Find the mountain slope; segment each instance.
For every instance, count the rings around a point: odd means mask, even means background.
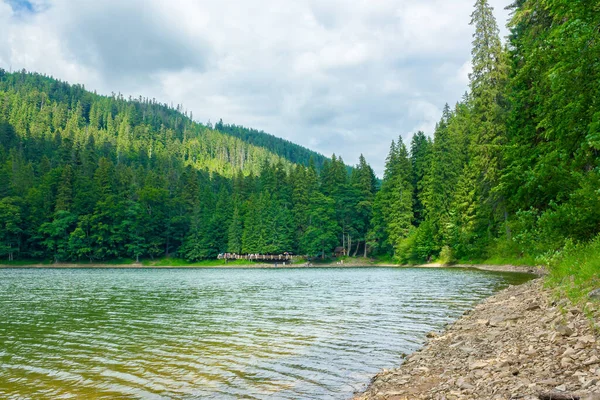
[[[134,154],[141,153],[149,159],[174,155],[186,165],[219,173],[225,176],[232,176],[237,172],[258,174],[263,163],[275,164],[280,162],[289,166],[294,158],[294,152],[287,151],[282,157],[269,150],[268,142],[263,142],[266,146],[257,146],[234,136],[221,133],[195,122],[178,106],[174,108],[147,98],[125,99],[122,95],[102,96],[86,91],[82,85],[71,85],[39,74],[22,72],[9,73],[0,69],[0,100],[2,119],[13,127],[16,136],[32,143],[47,140],[65,139],[77,146],[89,145],[103,150],[105,156],[115,149],[117,162],[126,161]],[[4,134],[8,131],[5,125]]]
[[[177,256],[192,261],[215,258],[222,252],[275,254],[291,251],[297,254],[328,254],[343,238],[365,238],[366,226],[354,223],[359,204],[367,204],[376,178],[365,162],[350,173],[339,157],[309,163],[311,152],[288,142],[278,147],[264,140],[261,147],[195,122],[178,106],[174,108],[149,99],[124,99],[122,95],[102,96],[87,91],[81,85],[71,85],[38,74],[24,72],[10,73],[0,70],[0,258],[11,261],[25,258],[64,261],[99,261],[120,258],[136,259]],[[291,160],[311,165],[294,164]]]
[[[247,143],[264,148],[294,163],[308,166],[312,157],[312,159],[317,169],[321,169],[327,158],[321,154],[289,141],[261,131],[237,125],[224,124],[221,119],[213,128],[218,131],[240,139]]]

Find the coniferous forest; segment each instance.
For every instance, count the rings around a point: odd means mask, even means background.
[[[402,140],[392,143],[381,188],[375,199],[373,227],[368,238],[375,252],[393,253],[400,262],[422,262],[429,259],[440,259],[447,262],[494,257],[509,259],[527,259],[528,263],[540,262],[594,239],[600,230],[600,2],[549,0],[518,0],[513,4],[508,43],[503,46],[492,10],[486,0],[477,0],[471,22],[475,31],[472,44],[472,70],[468,93],[452,107],[446,106],[431,138],[418,131],[406,145]]]
[[[148,258],[175,256],[191,261],[216,258],[220,252],[276,254],[290,252],[312,255],[328,255],[342,238],[364,245],[369,218],[364,205],[373,199],[377,179],[363,158],[350,175],[341,158],[334,156],[329,160],[304,148],[263,133],[217,123],[216,130],[194,122],[179,106],[175,109],[148,99],[123,99],[120,95],[100,96],[50,78],[24,71],[10,74],[0,71],[0,137],[1,239],[0,256],[9,260],[27,258],[66,261],[80,260],[101,261],[117,258]],[[237,137],[240,132],[251,132],[259,146]],[[234,136],[219,131],[235,131]]]
[[[468,92],[453,106],[446,105],[434,132],[417,132],[407,144],[400,138],[392,142],[381,182],[362,156],[352,169],[334,154],[330,159],[274,136],[235,125],[196,123],[189,112],[145,98],[125,99],[120,95],[102,96],[36,73],[0,71],[0,257],[6,260],[39,259],[62,261],[179,257],[191,261],[215,258],[221,252],[274,254],[288,252],[311,256],[329,256],[335,247],[343,247],[349,255],[392,258],[401,263],[419,263],[435,260],[449,262],[499,257],[531,263],[546,260],[582,246],[600,246],[600,12],[600,3],[568,0],[518,0],[513,4],[507,44],[502,41],[493,11],[486,0],[477,0],[473,12],[472,70]]]

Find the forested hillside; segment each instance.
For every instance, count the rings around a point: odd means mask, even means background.
[[[327,253],[350,234],[364,240],[367,228],[360,204],[374,196],[375,176],[363,159],[351,177],[340,157],[321,162],[320,175],[314,163],[299,156],[297,161],[308,165],[295,164],[267,150],[193,122],[179,107],[173,108],[148,99],[123,99],[121,95],[101,96],[38,74],[0,72],[0,256],[6,259],[31,258],[63,261],[176,256],[192,260],[215,258],[219,252],[274,253],[290,251],[313,255]]]
[[[215,124],[214,129],[240,139],[247,143],[265,148],[271,152],[280,156],[294,163],[300,164],[308,166],[311,159],[318,170],[320,170],[326,160],[324,156],[287,140],[257,130],[236,125],[225,124],[221,119]]]
[[[473,71],[470,76],[470,91],[453,107],[446,106],[431,139],[420,132],[414,135],[410,144],[392,143],[382,187],[376,198],[374,227],[369,238],[373,249],[381,254],[393,254],[400,262],[420,262],[440,258],[445,261],[497,258],[533,263],[557,262],[577,252],[585,252],[587,246],[599,247],[600,239],[589,245],[600,231],[600,2],[562,0],[518,0],[513,4],[508,46],[502,45],[494,16],[486,0],[477,0],[472,16],[473,36]],[[571,273],[579,268],[576,261],[570,260]],[[596,255],[594,267],[596,276],[600,266]]]

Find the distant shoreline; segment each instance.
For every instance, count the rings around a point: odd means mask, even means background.
[[[357,263],[349,262],[343,264],[333,263],[315,264],[307,265],[306,263],[286,264],[285,266],[280,263],[276,265],[263,263],[259,264],[203,265],[185,265],[181,266],[173,265],[145,265],[137,263],[131,264],[110,264],[96,263],[92,264],[70,263],[44,264],[14,265],[8,265],[0,264],[0,269],[283,269],[306,268],[412,268],[435,269],[476,269],[485,271],[527,273],[538,275],[546,275],[546,270],[541,267],[506,265],[472,264],[467,264],[445,265],[437,263],[424,264],[420,265],[404,265],[389,263]]]

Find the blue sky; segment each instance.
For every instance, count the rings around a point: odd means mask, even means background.
[[[13,11],[18,12],[16,13],[23,12],[31,13],[35,11],[33,4],[29,1],[25,0],[7,0],[6,3],[7,3],[12,7]]]
[[[430,135],[445,103],[454,104],[467,89],[472,29],[469,23],[473,0],[256,0],[252,1],[140,0],[0,0],[0,67],[41,72],[107,94],[118,92],[133,96],[144,95],[166,103],[182,104],[201,122],[222,120],[264,130],[328,155],[335,152],[349,164],[355,164],[362,152],[380,176],[391,139],[401,136],[408,142],[413,132],[421,129]],[[500,26],[504,26],[508,13],[504,8],[511,1],[491,0]]]

